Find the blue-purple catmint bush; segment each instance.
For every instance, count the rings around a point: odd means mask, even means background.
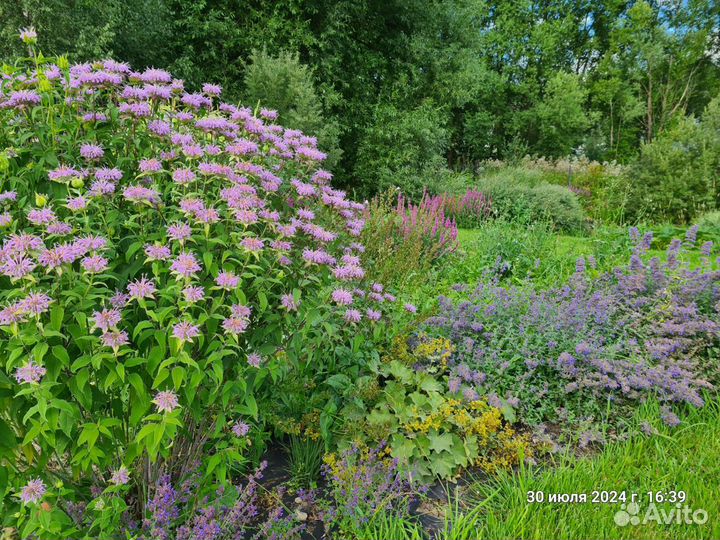
[[[64,535],[71,522],[67,514],[105,489],[102,500],[86,506],[100,520],[108,505],[137,519],[148,519],[150,508],[141,504],[162,472],[173,485],[199,461],[206,476],[221,481],[247,461],[249,448],[263,418],[263,398],[275,399],[274,387],[291,373],[326,373],[328,364],[341,369],[333,354],[335,344],[351,342],[357,350],[364,334],[381,324],[391,296],[372,293],[383,286],[367,282],[360,260],[364,207],[330,186],[331,175],[318,167],[324,158],[313,137],[277,124],[274,110],[254,110],[221,101],[222,89],[212,83],[192,92],[165,70],[134,71],[126,64],[111,60],[74,65],[39,55],[31,39],[25,64],[4,70],[0,85],[0,235],[0,423],[3,471],[9,471],[1,514],[26,534]]]
[[[584,259],[578,260],[576,272],[568,284],[547,290],[537,290],[531,287],[502,287],[493,279],[484,280],[470,293],[460,290],[460,299],[440,298],[438,313],[425,323],[427,333],[448,336],[456,347],[447,368],[450,391],[470,400],[485,397],[492,406],[514,408],[521,420],[531,424],[562,419],[617,422],[620,408],[654,397],[668,404],[686,404],[703,407],[703,392],[717,383],[718,365],[707,358],[706,349],[716,343],[720,334],[718,315],[720,295],[720,273],[710,259],[712,244],[702,245],[703,263],[697,270],[680,263],[678,258],[683,247],[680,240],[673,241],[668,251],[666,262],[642,256],[650,244],[651,236],[642,237],[633,229],[636,245],[629,264],[597,279],[587,278]],[[689,237],[686,247],[695,241]]]

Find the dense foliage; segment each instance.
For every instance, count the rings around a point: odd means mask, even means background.
[[[678,261],[683,247],[680,240],[672,241],[664,264],[657,257],[643,261],[643,255],[653,241],[651,233],[642,238],[633,230],[635,249],[629,264],[596,279],[585,277],[586,265],[594,265],[594,261],[578,260],[576,273],[568,284],[546,290],[536,290],[531,287],[501,287],[494,279],[482,280],[474,290],[455,301],[442,296],[438,314],[427,320],[424,332],[447,337],[452,344],[452,354],[448,361],[449,385],[453,392],[468,397],[487,396],[491,405],[498,406],[510,405],[526,423],[561,422],[571,427],[584,421],[613,423],[618,417],[615,409],[654,396],[665,404],[684,403],[699,407],[704,404],[702,392],[718,383],[717,367],[703,352],[718,340],[718,271],[709,260],[713,242],[702,244],[703,267],[693,270]],[[691,247],[695,241],[695,229],[690,229],[686,244]]]
[[[671,429],[701,417],[717,423],[720,345],[719,206],[720,148],[716,8],[711,2],[552,3],[464,0],[257,2],[172,0],[85,2],[18,0],[17,10],[0,3],[0,38],[8,63],[0,74],[0,520],[5,538],[109,538],[183,540],[338,538],[467,539],[484,536],[538,536],[538,524],[525,525],[527,488],[540,478],[535,469],[624,446],[634,462],[661,438],[674,443],[700,425]],[[672,482],[661,463],[651,462],[642,482],[596,470],[615,489],[659,488]],[[720,449],[705,445],[703,454],[674,464],[710,477]],[[608,538],[618,536],[592,512],[566,504]],[[647,234],[614,223],[657,222]],[[499,506],[522,509],[507,524]],[[342,187],[368,198],[359,204]],[[434,489],[462,478],[451,490]]]
[[[399,184],[412,198],[421,196],[422,187],[442,176],[446,168],[473,170],[476,163],[493,158],[512,159],[528,153],[557,159],[579,152],[597,160],[631,161],[644,143],[650,143],[687,115],[699,116],[720,87],[717,26],[718,8],[716,1],[662,2],[562,2],[455,0],[449,2],[378,0],[252,2],[175,0],[82,2],[25,0],[0,6],[2,50],[23,55],[15,36],[17,28],[35,25],[43,50],[56,54],[69,53],[81,61],[112,53],[138,67],[166,67],[185,79],[194,91],[207,79],[221,83],[230,97],[258,94],[245,85],[255,79],[256,63],[264,55],[278,60],[276,68],[285,73],[295,57],[310,68],[314,91],[303,82],[301,99],[317,97],[317,102],[304,105],[329,121],[325,124],[305,120],[323,130],[337,130],[343,155],[336,174],[344,184],[373,194]],[[274,100],[270,91],[261,99]]]
[[[99,535],[119,529],[119,519],[152,516],[152,499],[193,472],[222,481],[262,453],[267,407],[277,385],[297,375],[320,385],[330,371],[360,369],[363,340],[394,299],[379,283],[368,282],[360,262],[364,207],[328,185],[331,175],[317,166],[326,156],[316,148],[316,139],[274,123],[277,112],[265,109],[255,111],[222,102],[220,85],[204,84],[202,92],[185,92],[182,82],[159,68],[136,72],[114,60],[75,65],[43,58],[35,54],[33,32],[23,34],[33,53],[27,69],[8,70],[2,81],[0,107],[6,149],[1,194],[0,302],[1,418],[3,462],[3,517],[15,519],[26,535],[35,530],[61,535],[84,523]],[[73,524],[71,506],[92,500],[82,521]],[[56,499],[51,512],[36,512],[17,498],[25,503]]]

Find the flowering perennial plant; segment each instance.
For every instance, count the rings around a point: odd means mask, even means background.
[[[360,444],[356,444],[338,454],[327,454],[322,469],[322,473],[328,483],[329,488],[326,499],[320,502],[325,506],[322,518],[330,534],[336,529],[351,534],[361,528],[378,514],[402,517],[408,515],[409,505],[415,493],[421,493],[424,488],[411,484],[411,476],[400,468],[398,460],[391,457],[391,449],[384,444],[371,448]]]
[[[336,366],[333,343],[358,342],[391,304],[391,295],[373,296],[360,261],[364,208],[330,186],[331,174],[318,167],[324,158],[313,137],[274,123],[272,113],[261,114],[220,100],[221,87],[209,84],[195,94],[164,70],[133,71],[127,64],[111,60],[71,65],[64,59],[43,58],[28,41],[31,55],[27,67],[7,68],[0,79],[0,147],[5,147],[0,183],[0,431],[11,434],[0,458],[10,471],[15,493],[0,513],[11,516],[10,508],[31,506],[44,497],[64,497],[72,504],[86,504],[88,492],[46,489],[67,474],[73,485],[115,485],[114,498],[127,498],[130,515],[143,517],[142,496],[162,469],[172,482],[187,473],[191,463],[204,457],[205,470],[221,479],[245,460],[253,428],[263,422],[262,399],[291,372],[322,373],[326,361]],[[31,531],[43,527],[31,510],[18,519]]]
[[[420,205],[415,205],[401,194],[390,191],[373,199],[367,206],[364,215],[366,226],[361,237],[365,248],[362,256],[374,278],[387,284],[400,286],[405,284],[415,276],[424,274],[436,263],[456,251],[458,230],[455,221],[445,215],[442,204],[430,200],[426,194]]]
[[[429,334],[449,337],[454,348],[446,366],[450,391],[464,399],[473,400],[482,397],[494,406],[518,412],[520,419],[531,424],[573,417],[613,422],[618,419],[617,408],[654,396],[667,404],[688,404],[699,408],[704,405],[703,392],[717,385],[717,366],[707,359],[706,349],[716,343],[720,334],[718,315],[720,308],[720,273],[707,256],[700,268],[692,269],[678,260],[684,244],[676,239],[668,249],[667,263],[654,258],[648,261],[644,254],[651,242],[651,235],[641,236],[633,229],[635,247],[629,265],[594,280],[585,275],[585,260],[579,260],[574,276],[567,285],[543,291],[527,287],[502,287],[492,278],[482,281],[475,290],[455,301],[441,296],[437,315],[426,321],[425,329]],[[615,411],[605,419],[609,405]],[[695,239],[689,238],[685,243],[687,249]],[[420,368],[428,369],[427,361]]]
[[[402,195],[398,194],[396,211],[401,220],[401,227],[402,233],[406,238],[419,233],[426,243],[433,251],[433,258],[438,258],[444,254],[453,252],[457,247],[457,236],[458,232],[456,220],[445,213],[445,205],[442,198],[438,199],[429,196],[426,192],[419,204],[414,204]]]
[[[442,212],[446,219],[448,218],[459,227],[464,228],[471,228],[476,227],[487,221],[491,217],[492,211],[492,204],[491,199],[481,192],[469,188],[463,196],[447,194],[433,196],[425,195],[421,201],[420,206],[434,213],[438,213]]]

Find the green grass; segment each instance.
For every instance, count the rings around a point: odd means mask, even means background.
[[[293,482],[302,487],[313,487],[320,478],[324,445],[323,441],[315,441],[298,436],[292,435],[288,444],[289,466],[289,471]]]
[[[657,405],[644,405],[637,416],[654,424],[659,433],[651,437],[638,436],[629,441],[609,445],[597,456],[582,459],[570,458],[557,466],[541,471],[528,468],[498,476],[495,480],[474,483],[470,493],[479,503],[468,512],[476,518],[477,528],[462,538],[575,539],[601,538],[616,539],[633,539],[720,538],[720,407],[716,402],[688,414],[681,426],[672,430],[657,423]],[[621,502],[565,504],[546,502],[551,493],[587,493],[589,500],[594,490],[626,492],[630,503],[630,493],[638,493],[641,519],[646,513],[649,505],[647,492],[682,490],[687,494],[686,504],[693,510],[704,509],[710,519],[704,524],[660,524],[652,522],[645,524],[618,526],[613,518],[621,508]],[[529,491],[545,493],[545,503],[529,503],[526,498]],[[656,506],[668,512],[676,506],[667,502]]]
[[[720,539],[720,502],[717,497],[720,492],[720,402],[710,402],[704,409],[688,411],[680,428],[667,428],[658,420],[659,406],[655,403],[643,404],[634,422],[649,422],[657,432],[651,437],[639,435],[629,440],[608,445],[597,454],[582,458],[566,455],[557,458],[557,462],[534,468],[526,467],[474,482],[467,489],[460,488],[442,509],[443,519],[437,531],[420,535],[416,525],[407,520],[380,515],[356,536],[373,540],[383,538],[416,540],[425,539],[449,540],[504,539],[650,539]],[[615,521],[616,513],[627,508],[619,499],[615,502],[592,502],[593,491],[624,492],[629,504],[636,493],[640,520],[649,512],[648,492],[669,494],[670,490],[686,492],[684,504],[693,511],[700,509],[707,511],[708,521],[703,524],[669,524],[653,522],[619,525]],[[551,494],[587,494],[588,503],[548,503]],[[545,501],[532,503],[527,501],[529,491],[544,493]],[[656,505],[657,509],[667,513],[676,508],[676,504],[664,502]]]

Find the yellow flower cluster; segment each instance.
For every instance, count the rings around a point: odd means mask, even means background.
[[[431,414],[423,414],[416,408],[411,409],[416,419],[406,423],[402,427],[409,436],[414,433],[427,434],[433,430],[437,432],[452,432],[465,439],[472,436],[478,442],[478,457],[469,456],[471,462],[488,472],[509,468],[517,463],[520,455],[530,457],[532,453],[527,437],[516,433],[509,424],[503,421],[501,411],[481,400],[465,403],[456,399],[448,399]]]
[[[362,444],[359,448],[359,452],[354,464],[339,461],[336,453],[329,453],[324,455],[323,461],[331,470],[333,476],[343,482],[352,482],[356,472],[365,473],[370,462],[381,463],[389,469],[392,465],[391,448],[387,446],[380,450],[374,460],[370,457],[370,450],[366,445]]]
[[[404,424],[404,429],[410,432],[428,433],[432,429],[440,431],[442,427],[447,425],[456,426],[460,432],[466,435],[476,434],[485,439],[496,433],[503,428],[501,413],[499,409],[492,407],[480,400],[465,404],[457,399],[447,399],[436,411],[426,415],[420,412],[415,406],[412,410],[413,414],[417,419]]]
[[[405,365],[413,365],[416,361],[408,344],[408,337],[406,334],[402,334],[395,337],[392,342],[387,355],[383,356],[383,361],[388,363],[395,359]]]
[[[415,356],[424,359],[430,360],[439,364],[444,370],[447,366],[447,363],[455,348],[449,339],[443,337],[431,339],[421,339],[421,341],[416,347],[414,351]]]
[[[320,411],[317,409],[303,415],[300,421],[292,418],[279,418],[275,420],[275,426],[282,432],[289,435],[303,436],[308,439],[316,441],[322,436],[317,428],[319,424]]]

